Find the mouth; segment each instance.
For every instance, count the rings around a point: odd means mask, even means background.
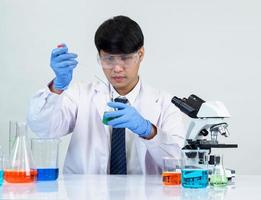
[[[125,80],[123,79],[127,79],[126,78],[125,76],[113,76],[112,79],[113,80],[116,82],[121,82]]]

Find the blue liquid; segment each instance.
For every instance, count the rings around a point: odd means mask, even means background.
[[[2,170],[0,170],[0,187],[2,185],[3,181],[3,177],[4,171]]]
[[[59,170],[58,168],[48,168],[44,169],[37,169],[37,181],[43,181],[56,180],[58,178]]]
[[[204,188],[208,186],[208,170],[198,169],[183,169],[182,172],[182,186],[185,188]]]

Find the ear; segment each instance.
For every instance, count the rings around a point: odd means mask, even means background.
[[[141,47],[138,52],[139,53],[139,57],[140,63],[142,61],[144,57],[145,51],[144,47]]]

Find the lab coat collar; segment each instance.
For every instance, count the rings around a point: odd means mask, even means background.
[[[141,82],[140,77],[137,83],[133,89],[127,94],[128,95],[123,96],[127,98],[130,105],[134,105],[134,103],[136,99],[139,94],[141,87]],[[114,99],[118,97],[122,97],[113,87],[110,83],[110,91],[109,91],[111,95],[113,98]]]

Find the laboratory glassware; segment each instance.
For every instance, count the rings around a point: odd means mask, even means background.
[[[0,186],[1,186],[3,182],[3,177],[4,171],[3,167],[4,169],[3,163],[4,165],[4,162],[3,158],[4,160],[2,149],[0,145]]]
[[[9,156],[11,156],[11,151],[15,142],[17,134],[16,133],[16,128],[17,122],[13,120],[10,120],[9,123]]]
[[[26,123],[17,123],[16,126],[16,137],[15,142],[11,151],[11,154],[9,158],[8,166],[5,168],[4,173],[4,178],[7,182],[14,183],[27,183],[35,181],[36,176],[37,172],[34,166],[32,158],[31,149],[29,148],[27,136],[27,128]]]
[[[220,155],[215,155],[215,165],[210,178],[210,185],[215,187],[215,186],[219,187],[226,186],[228,182],[223,164],[223,157],[220,153]]]
[[[58,178],[59,172],[59,168],[58,164],[59,158],[59,146],[60,140],[55,138],[33,138],[31,141],[31,147],[35,164],[37,171],[37,181],[42,181],[55,180]]]
[[[163,165],[162,180],[164,185],[180,185],[181,183],[181,160],[173,157],[164,157],[163,160]]]
[[[182,170],[182,180],[181,180],[183,188],[204,188],[208,186],[208,169],[207,165],[208,159],[208,151],[206,150],[194,150],[190,149],[192,150],[182,150],[183,163]]]

